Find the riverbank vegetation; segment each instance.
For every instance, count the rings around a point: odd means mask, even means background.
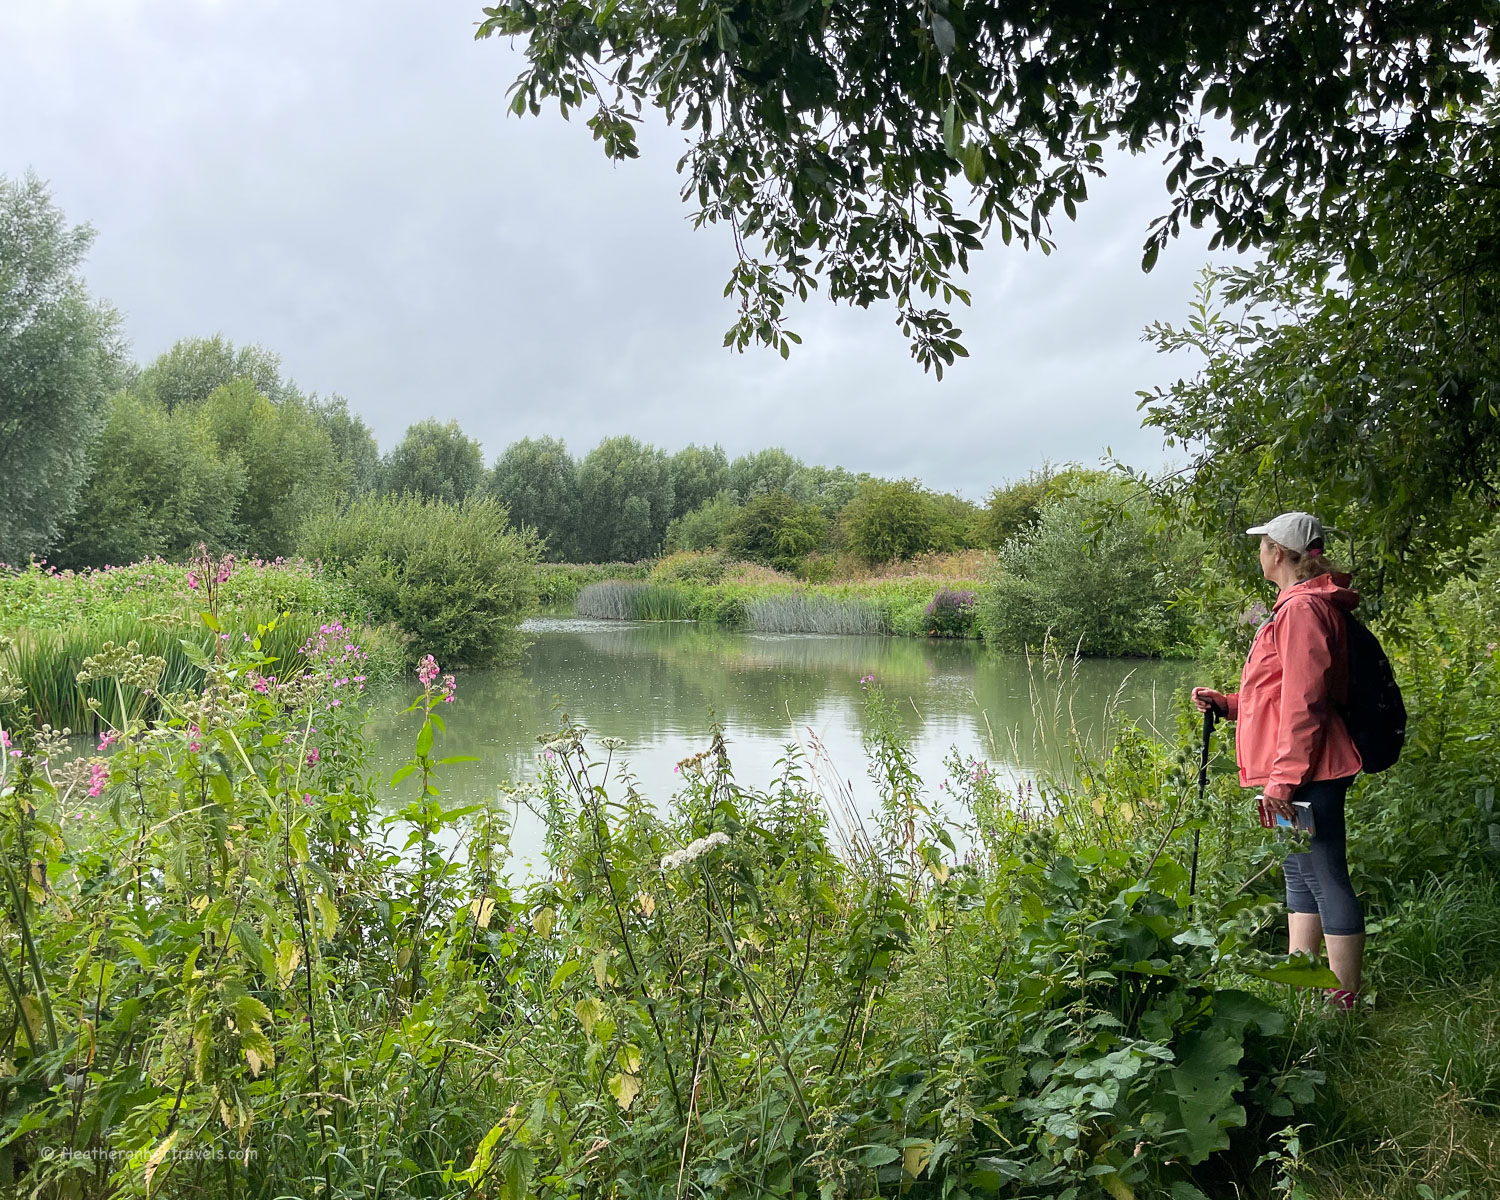
[[[300,549],[361,597],[373,619],[392,623],[418,646],[440,653],[455,667],[485,666],[515,660],[521,647],[518,623],[537,605],[534,573],[539,547],[530,532],[511,529],[504,509],[488,498],[468,498],[452,504],[407,493],[397,496],[366,496],[341,509],[318,512],[301,525]]]
[[[226,620],[242,631],[273,625],[263,637],[265,651],[279,660],[283,674],[301,671],[310,648],[337,631],[358,639],[365,656],[358,673],[374,685],[396,680],[406,662],[408,638],[399,628],[378,619],[359,590],[306,561],[236,560],[231,579],[222,584],[197,569],[156,560],[95,571],[75,572],[37,566],[0,575],[0,635],[6,643],[0,663],[25,688],[36,720],[83,735],[101,728],[98,704],[118,700],[113,685],[79,680],[88,659],[115,646],[163,664],[156,690],[194,691],[204,682],[200,660],[222,637],[200,619],[210,587]],[[155,704],[140,687],[127,686],[123,698],[131,711],[156,711]]]
[[[738,569],[738,565],[711,556],[684,553],[660,561],[645,580],[606,580],[590,584],[578,592],[573,609],[579,617],[624,620],[693,620],[757,632],[976,637],[972,584],[917,576],[836,584],[809,585],[772,572]]]
[[[1277,953],[1276,840],[1252,821],[1221,740],[1205,799],[1196,791],[1196,721],[1166,731],[1122,730],[1108,756],[1014,794],[983,759],[951,757],[942,789],[914,774],[900,719],[875,678],[865,681],[863,725],[880,807],[866,816],[812,785],[812,764],[791,755],[772,779],[741,780],[714,731],[681,767],[681,791],[650,804],[629,781],[629,746],[566,722],[540,742],[538,780],[478,808],[443,807],[442,715],[463,689],[429,658],[409,718],[414,757],[388,785],[369,776],[359,691],[340,638],[312,650],[300,675],[273,677],[268,628],[236,625],[234,568],[216,561],[203,608],[225,634],[195,658],[204,684],[175,690],[144,653],[93,656],[84,666],[106,724],[98,746],[74,758],[29,717],[26,689],[4,678],[3,853],[9,903],[1,1168],[27,1195],[355,1195],[376,1185],[388,1196],[758,1194],[1190,1197],[1451,1197],[1488,1186],[1500,1148],[1492,1013],[1437,997],[1459,989],[1478,1002],[1497,987],[1492,708],[1500,681],[1494,566],[1435,597],[1397,654],[1415,719],[1409,752],[1393,772],[1361,783],[1353,856],[1373,922],[1370,1013],[1338,1014],[1315,1003],[1327,972]],[[536,811],[547,828],[544,869],[518,875],[506,849],[516,803]],[[150,713],[118,699],[143,686],[158,699]]]

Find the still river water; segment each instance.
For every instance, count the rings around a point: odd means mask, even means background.
[[[1169,725],[1175,691],[1189,683],[1186,664],[1136,660],[1082,660],[1046,670],[1024,657],[991,653],[972,643],[899,638],[742,633],[682,622],[638,623],[539,618],[526,623],[532,641],[517,667],[462,674],[455,703],[442,708],[448,734],[438,739],[435,755],[477,755],[480,762],[447,767],[438,782],[446,805],[494,800],[498,787],[537,777],[540,735],[556,730],[564,711],[596,735],[624,738],[628,746],[620,753],[645,794],[661,803],[676,790],[675,764],[707,747],[711,722],[721,722],[738,782],[749,787],[768,787],[789,744],[802,745],[823,778],[845,780],[862,811],[874,809],[875,791],[866,774],[861,725],[862,677],[871,675],[898,705],[931,800],[938,800],[949,750],[984,758],[1005,777],[1018,781],[1068,769],[1070,727],[1097,748],[1116,714]],[[397,714],[417,693],[414,687],[377,708],[372,729],[377,764],[387,778],[409,755],[418,719]],[[524,812],[518,815],[513,846],[523,861],[536,855],[540,841],[537,821]],[[393,804],[415,791],[411,780],[403,784]]]

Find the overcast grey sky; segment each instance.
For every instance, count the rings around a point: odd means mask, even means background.
[[[346,396],[387,449],[414,419],[455,417],[492,457],[522,435],[557,434],[579,455],[607,435],[628,432],[672,451],[688,442],[721,443],[730,455],[778,444],[807,460],[923,480],[973,497],[1047,459],[1096,462],[1106,448],[1143,467],[1166,461],[1158,436],[1139,428],[1136,391],[1194,369],[1196,363],[1157,356],[1139,337],[1151,319],[1181,320],[1206,257],[1206,236],[1181,239],[1147,277],[1138,268],[1145,227],[1167,202],[1158,161],[1117,159],[1051,257],[994,244],[973,262],[973,308],[956,314],[972,356],[937,382],[912,360],[890,310],[837,309],[819,295],[789,315],[806,342],[787,363],[768,350],[736,354],[720,347],[734,310],[721,293],[733,253],[727,229],[692,231],[674,167],[685,141],[658,122],[643,133],[641,161],[609,165],[579,119],[508,117],[504,94],[522,59],[506,41],[472,41],[480,4],[458,0],[0,0],[0,174],[39,173],[69,216],[98,230],[86,273],[92,290],[121,308],[135,357],[145,362],[182,336],[215,334],[271,347],[303,388]]]

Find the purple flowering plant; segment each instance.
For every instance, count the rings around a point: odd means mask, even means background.
[[[926,623],[929,637],[974,637],[977,594],[971,589],[951,589],[946,587],[939,590],[925,609]]]

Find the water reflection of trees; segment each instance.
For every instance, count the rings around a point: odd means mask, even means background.
[[[586,722],[598,733],[622,737],[638,746],[705,734],[712,719],[733,727],[737,740],[766,739],[779,746],[807,725],[822,728],[830,719],[859,728],[860,677],[872,674],[897,701],[911,734],[982,745],[993,729],[996,756],[1028,769],[1065,769],[1069,758],[1063,735],[1071,723],[1096,742],[1116,696],[1125,714],[1150,717],[1153,707],[1165,714],[1168,692],[1184,678],[1180,664],[1089,661],[1067,665],[1060,676],[1018,657],[990,653],[971,643],[940,643],[911,639],[742,634],[684,624],[549,631],[538,636],[517,669],[466,673],[461,679],[459,701],[447,713],[449,732],[444,752],[480,755],[487,780],[522,778],[534,772],[538,734],[557,727],[562,711]],[[395,716],[393,702],[372,725],[381,765],[403,761],[410,734]]]

